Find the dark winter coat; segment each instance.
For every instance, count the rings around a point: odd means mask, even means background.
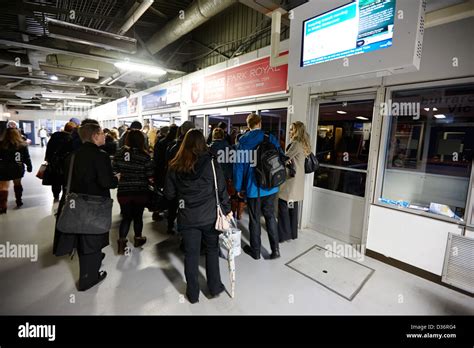
[[[154,172],[156,186],[162,189],[165,183],[165,179],[167,167],[167,161],[166,163],[167,155],[167,149],[169,145],[173,140],[164,138],[158,142],[157,142],[154,148],[154,152],[155,174]]]
[[[169,200],[177,199],[179,208],[178,213],[178,229],[182,230],[191,227],[211,225],[217,220],[216,205],[216,198],[214,184],[214,179],[211,162],[212,157],[210,153],[206,153],[198,158],[194,172],[190,173],[178,173],[170,168],[167,173],[164,191],[165,196]],[[222,209],[225,214],[228,214],[231,210],[229,198],[227,192],[225,179],[221,167],[214,158],[217,178],[219,197]]]
[[[118,141],[117,141],[112,138],[108,136],[106,138],[105,144],[100,148],[109,154],[109,156],[115,156],[119,148],[118,147]]]
[[[55,132],[51,137],[47,145],[45,159],[48,163],[48,167],[49,167],[45,173],[45,177],[43,180],[43,185],[60,185],[64,184],[64,165],[66,158],[73,150],[73,139],[70,133],[64,132]]]
[[[93,143],[85,142],[75,153],[75,157],[71,185],[71,192],[108,197],[110,197],[110,189],[117,187],[118,181],[113,172],[111,162],[108,154]],[[108,232],[103,234],[95,235],[73,234],[63,233],[56,228],[53,252],[56,256],[70,254],[75,247],[79,253],[86,254],[98,252],[104,247],[109,244],[109,236]],[[66,181],[68,173],[71,155],[69,155],[65,162]],[[58,212],[59,216],[62,206],[64,197],[63,195]]]
[[[121,174],[121,178],[118,187],[117,195],[120,202],[120,197],[127,196],[136,196],[148,198],[149,190],[149,180],[153,175],[154,164],[149,155],[135,148],[129,148],[125,146],[119,150],[119,151],[114,158],[113,163],[113,167],[114,171]]]
[[[210,144],[210,149],[214,156],[216,156],[217,160],[220,164],[223,170],[224,174],[226,180],[231,180],[233,175],[233,164],[229,162],[229,157],[228,159],[226,155],[231,153],[232,149],[233,149],[226,140],[215,140]]]
[[[29,173],[32,171],[32,165],[27,145],[17,148],[12,146],[8,148],[4,149],[0,149],[0,181],[8,181],[21,178],[25,175],[25,165]]]

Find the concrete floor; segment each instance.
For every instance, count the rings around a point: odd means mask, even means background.
[[[39,249],[38,262],[32,262],[28,259],[1,259],[0,264],[0,314],[38,315],[59,314],[69,315],[94,314],[119,314],[123,315],[146,314],[198,314],[221,315],[276,314],[365,315],[372,314],[391,315],[470,315],[474,314],[474,302],[472,298],[367,257],[361,263],[376,270],[351,302],[289,268],[285,264],[316,244],[323,246],[334,242],[330,237],[308,230],[301,231],[298,240],[281,244],[281,258],[277,260],[262,259],[256,262],[244,253],[236,259],[236,294],[233,300],[226,293],[215,299],[208,299],[204,276],[206,272],[202,266],[202,291],[199,303],[192,305],[184,298],[185,285],[182,255],[179,251],[176,238],[167,236],[165,223],[152,222],[150,213],[145,213],[144,234],[149,238],[143,249],[132,249],[131,256],[116,256],[117,229],[120,220],[118,205],[114,206],[114,221],[111,233],[111,245],[104,249],[106,256],[102,267],[109,273],[107,279],[99,285],[84,293],[77,292],[75,285],[78,275],[78,261],[76,256],[71,262],[69,257],[58,258],[52,255],[53,225],[53,198],[49,187],[42,186],[35,174],[42,160],[44,150],[39,147],[31,147],[30,152],[34,162],[34,171],[24,177],[24,207],[15,210],[13,191],[10,187],[9,208],[7,215],[0,216],[0,243],[37,244]],[[224,284],[229,288],[227,261],[221,258],[221,273]],[[245,219],[243,226],[243,243],[248,241]],[[268,238],[261,239],[268,251]]]

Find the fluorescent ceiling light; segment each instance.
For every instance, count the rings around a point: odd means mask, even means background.
[[[45,98],[60,99],[74,99],[79,96],[85,96],[88,94],[84,93],[61,93],[47,92],[43,92],[42,91],[41,96]]]
[[[79,77],[77,81],[80,82],[82,82],[84,79],[84,77]]]
[[[438,114],[433,116],[437,119],[443,119],[447,117],[443,114]]]
[[[11,117],[11,113],[7,112],[4,112],[3,115],[5,117]]]
[[[122,70],[129,71],[138,72],[151,75],[165,75],[166,71],[158,67],[149,65],[140,64],[129,62],[118,62],[113,65]]]
[[[363,120],[369,120],[369,118],[361,116],[357,116],[356,119]]]
[[[347,114],[347,112],[339,110],[336,112],[339,114]]]
[[[424,108],[424,110],[428,112],[429,110],[430,112],[430,108]],[[436,108],[431,109],[434,111],[438,111],[438,109]]]
[[[58,79],[59,78],[55,75],[51,75],[50,78],[52,80],[57,81]]]
[[[261,110],[261,112],[270,112],[270,110]]]
[[[438,109],[437,108],[433,108],[433,111],[438,111]]]

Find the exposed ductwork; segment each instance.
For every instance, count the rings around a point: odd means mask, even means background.
[[[154,2],[154,0],[144,0],[122,26],[119,30],[118,33],[119,35],[123,35],[132,27]]]
[[[165,26],[162,30],[154,34],[150,40],[146,43],[147,47],[151,54],[155,54],[167,46],[201,25],[217,14],[223,11],[237,2],[236,0],[195,0],[187,9],[180,13],[180,15],[169,22]]]

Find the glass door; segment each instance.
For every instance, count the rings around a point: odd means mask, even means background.
[[[350,100],[316,101],[317,120],[316,133],[316,154],[320,162],[320,169],[314,174],[312,205],[312,211],[310,225],[316,230],[348,243],[360,243],[362,238],[366,199],[366,184],[368,173],[369,154],[375,98],[359,100]]]

